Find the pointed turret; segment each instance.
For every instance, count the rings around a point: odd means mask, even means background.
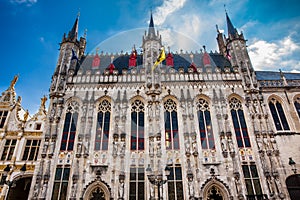
[[[231,37],[236,37],[234,36],[238,35],[237,29],[234,27],[227,13],[226,11],[226,14],[227,27],[228,31],[228,37],[233,36]]]
[[[78,15],[71,30],[70,30],[68,34],[68,38],[67,39],[71,41],[76,41],[78,36],[78,29],[79,15]]]
[[[152,12],[151,12],[149,25],[148,30],[148,34],[146,31],[143,39],[144,40],[155,40],[161,42],[161,35],[160,37],[158,30],[156,34],[155,30],[154,23]]]
[[[150,38],[154,36],[155,36],[155,31],[153,19],[152,13],[151,11],[150,21],[148,31],[148,35]]]
[[[225,47],[226,53],[224,53],[224,47],[223,49],[223,53],[230,61],[232,66],[237,66],[239,67],[242,74],[243,82],[245,89],[253,88],[256,87],[256,79],[253,67],[252,66],[249,55],[247,49],[246,40],[245,40],[242,32],[238,33],[237,29],[234,27],[229,17],[227,12],[225,10],[226,14],[226,19],[227,23],[228,35],[225,42]]]

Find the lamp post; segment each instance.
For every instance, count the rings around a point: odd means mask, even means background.
[[[292,170],[294,173],[295,175],[297,173],[296,164],[294,160],[293,160],[291,156],[289,159],[289,164],[292,168]]]
[[[146,170],[147,175],[149,182],[155,186],[157,186],[158,190],[158,200],[162,199],[161,198],[160,190],[161,186],[167,182],[167,178],[166,180],[163,179],[163,175],[162,172],[157,171],[153,172],[149,164]],[[166,176],[169,176],[170,174],[171,169],[167,164],[164,170]]]

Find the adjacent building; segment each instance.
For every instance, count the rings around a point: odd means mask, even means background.
[[[160,199],[180,200],[185,199],[221,200],[238,199],[260,200],[265,199],[300,199],[300,181],[297,169],[300,157],[300,74],[283,72],[255,71],[251,63],[244,36],[236,30],[226,12],[227,28],[228,32],[226,36],[217,29],[217,40],[219,52],[207,52],[204,46],[199,52],[186,52],[174,53],[167,47],[163,47],[163,39],[154,26],[154,21],[151,15],[148,29],[141,40],[142,52],[137,52],[134,46],[131,53],[107,54],[97,53],[89,55],[85,54],[86,42],[85,36],[78,39],[78,17],[69,33],[64,35],[60,45],[60,52],[50,88],[48,114],[45,110],[45,96],[37,113],[32,117],[20,107],[21,99],[15,99],[14,86],[17,76],[12,82],[9,88],[0,96],[0,131],[2,183],[1,196],[16,199],[13,195],[17,195],[22,188],[26,188],[28,199],[46,199],[61,200],[68,199],[99,200],[122,199],[127,200]],[[159,59],[164,61],[154,65]]]

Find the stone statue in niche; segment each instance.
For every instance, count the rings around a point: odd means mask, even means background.
[[[124,181],[121,181],[119,185],[119,190],[118,188],[119,195],[119,199],[123,199],[124,195]]]

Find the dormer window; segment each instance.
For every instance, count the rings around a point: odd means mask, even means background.
[[[35,130],[41,130],[41,125],[42,127],[41,123],[37,123],[35,127]]]

